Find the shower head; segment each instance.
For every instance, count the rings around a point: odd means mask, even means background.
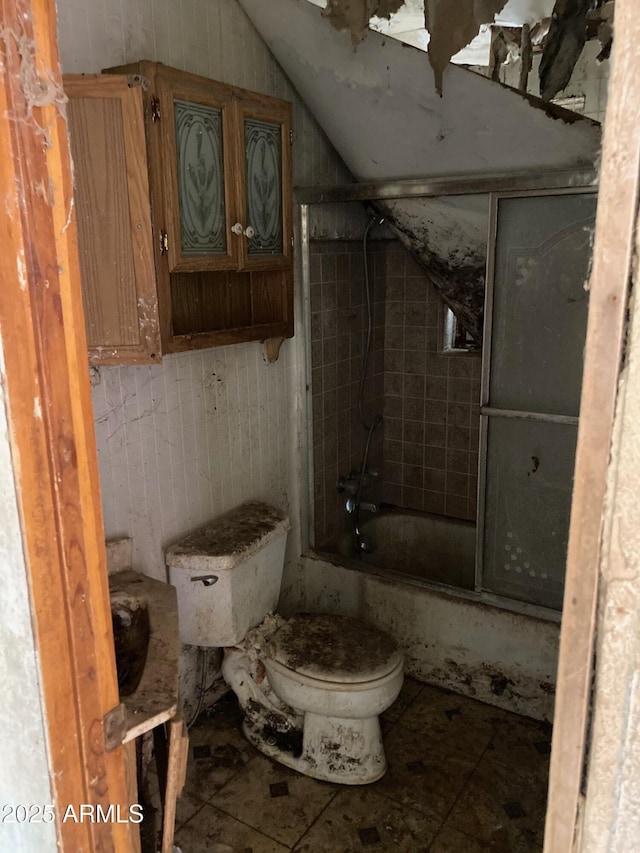
[[[374,212],[374,214],[369,221],[365,229],[365,236],[373,226],[378,226],[382,225],[385,221],[385,217],[378,214]]]

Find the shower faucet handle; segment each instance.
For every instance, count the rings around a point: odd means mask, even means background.
[[[353,472],[346,477],[340,477],[336,484],[336,491],[340,494],[347,492],[353,496],[357,493],[359,485],[359,481],[357,476],[353,476]]]

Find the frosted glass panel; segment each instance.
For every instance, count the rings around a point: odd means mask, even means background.
[[[488,423],[488,443],[483,574],[484,587],[494,593],[557,609],[561,609],[563,592],[577,430],[577,426],[527,420],[491,417]]]
[[[224,189],[222,119],[222,113],[220,109],[176,99],[174,101],[182,253],[187,256],[202,255],[226,254],[225,204]]]
[[[584,285],[589,269],[591,234],[595,219],[596,199],[589,195],[562,195],[499,199],[496,251],[489,405],[496,408],[578,416],[588,301]]]
[[[248,223],[254,230],[254,236],[249,240],[248,251],[249,256],[276,254],[283,254],[282,191],[282,180],[281,167],[282,159],[281,136],[281,126],[276,123],[245,118],[245,137],[247,208]]]

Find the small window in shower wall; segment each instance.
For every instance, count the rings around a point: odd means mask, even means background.
[[[479,347],[475,342],[472,337],[464,328],[452,310],[445,303],[444,308],[444,330],[443,353],[455,353],[479,351]]]

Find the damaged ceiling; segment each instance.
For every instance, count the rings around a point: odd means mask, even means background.
[[[588,36],[601,38],[604,58],[609,54],[612,35],[613,0],[554,0],[529,0],[399,0],[309,0],[324,8],[322,15],[339,31],[348,30],[354,47],[363,40],[370,28],[427,51],[434,75],[436,89],[442,95],[442,74],[450,60],[459,64],[492,66],[495,62],[509,61],[511,57],[521,55],[530,71],[532,49],[543,53],[540,68],[540,91],[543,98],[549,101],[566,87]]]
[[[459,0],[455,4],[448,0],[424,0],[425,8],[425,28],[431,34],[427,53],[434,72],[436,91],[442,96],[442,75],[452,57],[473,40],[479,32],[482,25],[493,22],[497,14],[504,8],[506,0]]]
[[[599,150],[599,124],[449,63],[443,71],[444,97],[439,97],[431,85],[425,85],[426,54],[371,30],[354,51],[350,26],[337,33],[313,5],[295,0],[238,0],[357,180],[372,181],[525,171],[550,171],[564,168],[593,167]],[[460,196],[456,198],[402,200],[377,204],[404,243],[413,252],[445,300],[479,341],[481,327],[488,223],[487,199]]]

